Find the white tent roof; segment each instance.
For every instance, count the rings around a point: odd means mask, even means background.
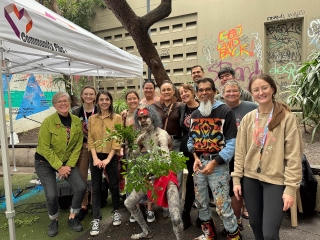
[[[141,77],[143,70],[143,64],[141,58],[125,52],[65,19],[33,0],[0,0],[0,49],[1,67],[2,73],[25,73],[78,75],[124,77]],[[14,219],[15,213],[13,208],[11,179],[9,174],[10,170],[6,127],[6,122],[4,104],[3,88],[2,81],[0,81],[0,137],[6,201],[6,215],[8,219],[10,238],[11,240],[16,238],[15,234]]]
[[[0,0],[0,7],[1,11],[0,32],[1,48],[3,48],[5,59],[11,63],[9,67],[10,73],[58,74],[75,75],[102,76],[123,77],[141,77],[143,70],[143,63],[140,57],[130,54],[109,43],[56,14],[35,1],[31,0]]]

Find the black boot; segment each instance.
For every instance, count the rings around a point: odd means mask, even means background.
[[[191,212],[183,211],[182,216],[182,218],[184,230],[188,229],[191,225],[191,220],[190,213]]]

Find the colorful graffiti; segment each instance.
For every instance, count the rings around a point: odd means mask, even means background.
[[[242,81],[248,81],[253,77],[251,76],[259,74],[262,72],[260,68],[259,70],[259,64],[258,60],[255,60],[253,65],[245,66],[238,66],[236,67],[234,63],[227,61],[223,61],[221,60],[217,63],[215,63],[213,64],[208,67],[208,72],[210,73],[214,73],[215,77],[213,79],[214,81],[218,80],[218,73],[221,68],[226,67],[232,67],[235,71],[236,79]]]
[[[219,33],[218,38],[218,42],[217,51],[218,49],[220,55],[220,59],[224,59],[228,57],[235,57],[244,55],[253,56],[254,54],[254,42],[252,41],[250,45],[241,41],[242,33],[243,30],[241,25],[238,25],[238,26],[228,31],[226,30]]]
[[[297,65],[296,64],[292,62],[285,65],[278,65],[278,67],[276,61],[274,64],[274,67],[270,69],[269,73],[272,75],[276,75],[280,74],[280,75],[284,74],[286,75],[288,80],[292,80],[296,74],[298,69]]]

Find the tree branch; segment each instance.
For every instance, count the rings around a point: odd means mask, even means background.
[[[161,2],[159,6],[148,13],[142,17],[141,18],[142,22],[143,22],[145,27],[148,29],[155,23],[169,16],[172,10],[172,0],[161,0]]]

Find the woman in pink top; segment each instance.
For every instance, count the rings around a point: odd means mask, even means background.
[[[160,100],[160,98],[159,96],[155,96],[155,90],[156,86],[154,82],[155,81],[147,80],[143,83],[143,90],[145,98],[144,98],[139,102],[146,105],[150,105],[154,103],[155,102]]]

